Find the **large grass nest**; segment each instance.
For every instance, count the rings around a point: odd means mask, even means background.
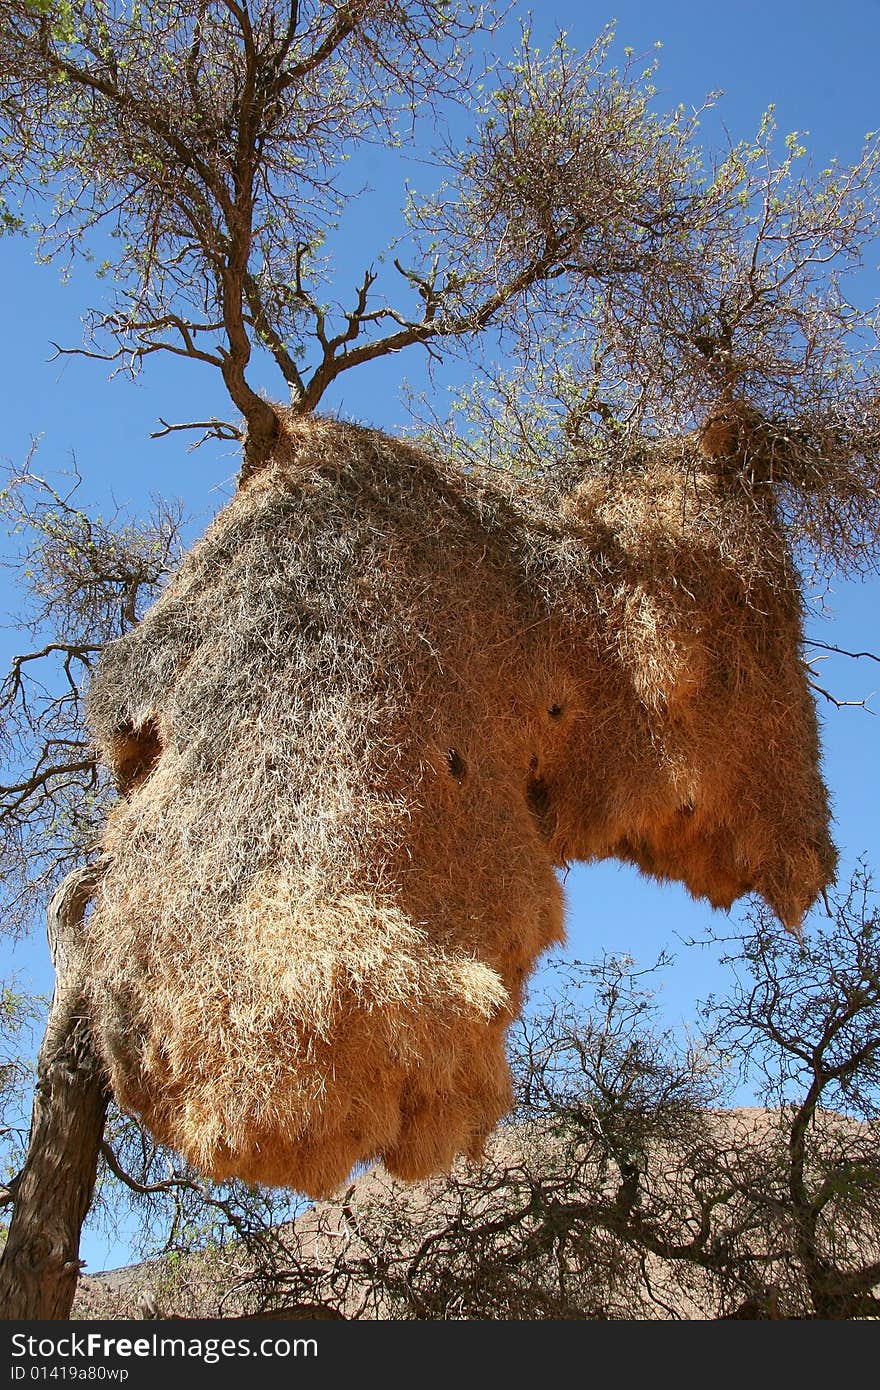
[[[458,1152],[476,1154],[510,1100],[504,1038],[537,957],[564,934],[557,866],[614,855],[725,907],[750,890],[763,895],[787,925],[795,925],[834,871],[826,793],[819,773],[816,717],[802,662],[799,587],[769,501],[729,482],[693,441],[647,450],[618,469],[587,469],[574,491],[465,477],[415,448],[371,430],[322,418],[290,422],[271,462],[225,507],[141,625],[105,649],[88,700],[95,736],[124,793],[104,835],[108,866],[88,927],[95,1029],[118,1100],[204,1173],[328,1194],[361,1162],[381,1157],[392,1174],[415,1180],[448,1167]]]

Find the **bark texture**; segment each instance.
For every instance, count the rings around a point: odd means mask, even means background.
[[[69,1315],[80,1271],[79,1250],[80,1231],[92,1199],[108,1098],[105,1075],[93,1045],[91,1028],[85,1005],[83,968],[79,945],[84,914],[104,866],[100,863],[72,870],[52,897],[47,914],[49,943],[56,972],[56,985],[45,1036],[40,1050],[28,1154],[20,1177],[7,1242],[0,1261],[0,1317],[7,1319],[66,1319]]]

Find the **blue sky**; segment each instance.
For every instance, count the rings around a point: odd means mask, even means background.
[[[73,455],[86,481],[86,495],[106,504],[109,496],[137,511],[153,493],[183,496],[192,515],[194,536],[229,493],[238,464],[230,446],[208,446],[192,455],[180,436],[152,443],[148,437],[159,415],[176,420],[230,414],[226,399],[210,370],[191,363],[149,364],[138,382],[108,381],[105,365],[72,358],[50,364],[51,340],[77,344],[82,313],[98,296],[88,272],[77,272],[63,285],[53,267],[37,266],[24,239],[0,239],[0,282],[6,330],[0,337],[1,458],[18,462],[25,456],[31,436],[40,435],[39,467],[51,473],[68,466]],[[533,31],[541,47],[562,27],[575,47],[584,49],[608,20],[616,17],[619,43],[647,53],[660,40],[659,104],[698,106],[710,90],[726,93],[703,127],[707,144],[724,129],[734,140],[754,133],[765,106],[775,103],[780,132],[806,130],[819,168],[830,157],[857,159],[866,132],[880,124],[875,61],[880,44],[880,0],[851,0],[833,7],[810,0],[720,6],[659,0],[655,3],[618,3],[613,10],[587,3],[542,3]],[[698,935],[712,914],[674,886],[660,887],[622,866],[609,864],[574,868],[568,876],[569,954],[583,958],[603,950],[625,950],[646,963],[666,944],[677,951],[676,966],[667,976],[663,1005],[671,1021],[692,1019],[696,999],[719,983],[706,954],[676,947],[677,938]],[[844,871],[865,851],[877,861],[880,717],[854,709],[838,711],[822,709],[825,777],[831,788]],[[354,212],[352,234],[340,243],[340,283],[347,287],[394,231],[402,198],[402,180],[413,168],[390,169],[386,160],[365,161],[364,177],[376,180],[376,191]],[[408,423],[400,389],[405,378],[420,381],[419,360],[413,353],[345,376],[327,406],[391,431]],[[880,648],[880,581],[836,585],[830,597],[834,620],[811,624],[813,635],[852,649]],[[880,665],[829,660],[821,679],[842,698],[861,699],[880,686]],[[50,977],[40,931],[31,945],[5,953],[4,968],[24,970],[45,990]],[[121,1260],[125,1248],[91,1236],[84,1251],[92,1268]],[[4,668],[16,645],[15,633],[0,629],[0,661]],[[877,255],[865,268],[865,291],[878,295]],[[14,611],[15,597],[0,570],[0,609]]]

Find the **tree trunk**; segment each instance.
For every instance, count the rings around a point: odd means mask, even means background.
[[[45,1035],[40,1051],[28,1152],[18,1185],[8,1237],[0,1262],[0,1317],[7,1319],[63,1319],[69,1316],[80,1270],[79,1251],[80,1231],[92,1199],[108,1098],[103,1069],[95,1053],[85,1003],[84,978],[79,939],[86,906],[93,895],[103,867],[100,861],[69,873],[50,901],[47,916],[49,942],[56,973],[56,985]]]

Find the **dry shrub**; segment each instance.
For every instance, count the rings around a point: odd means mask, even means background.
[[[799,590],[768,500],[728,485],[691,442],[586,474],[577,490],[559,497],[535,484],[486,485],[377,432],[320,418],[291,422],[273,461],[222,512],[142,624],[106,649],[90,693],[90,716],[101,748],[126,793],[106,828],[108,867],[89,927],[96,1029],[118,1100],[203,1172],[328,1194],[361,1162],[381,1156],[392,1173],[411,1180],[447,1168],[459,1151],[475,1155],[510,1101],[504,1038],[536,958],[562,935],[562,896],[553,867],[613,854],[723,905],[754,889],[794,926],[834,869],[814,710],[801,661]]]

